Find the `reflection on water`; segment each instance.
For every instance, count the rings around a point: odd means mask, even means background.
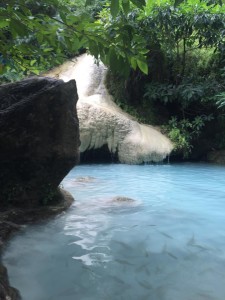
[[[224,300],[225,290],[225,193],[225,167],[200,164],[181,164],[179,165],[154,165],[138,166],[116,165],[88,165],[76,167],[62,183],[74,196],[76,201],[69,211],[49,222],[27,228],[11,241],[4,255],[4,262],[8,268],[11,284],[20,290],[24,300],[135,300],[139,299],[154,300]],[[130,198],[135,201],[117,201],[122,197]]]

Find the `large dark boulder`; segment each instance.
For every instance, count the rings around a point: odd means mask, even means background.
[[[39,78],[31,78],[15,83],[0,86],[0,206],[9,204],[18,205],[31,206],[48,203],[56,199],[58,185],[71,169],[78,162],[79,156],[79,130],[78,119],[76,113],[76,103],[78,99],[75,80],[72,80],[66,83],[61,80],[41,77]]]

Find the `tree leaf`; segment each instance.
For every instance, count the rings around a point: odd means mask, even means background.
[[[34,60],[31,60],[30,63],[31,67],[32,66],[38,61]]]
[[[67,23],[67,19],[65,14],[63,13],[65,12],[60,12],[60,16],[62,20],[66,25]]]
[[[137,59],[137,64],[139,68],[144,74],[148,75],[148,67],[147,63],[142,60]]]
[[[43,52],[49,52],[53,51],[53,48],[45,48],[44,47]]]
[[[118,69],[120,62],[114,50],[114,49],[111,48],[109,52],[109,62],[110,68],[113,72],[118,71]]]
[[[111,0],[110,11],[112,15],[114,18],[118,15],[119,11],[119,0]]]
[[[183,0],[175,0],[174,5],[175,7],[178,6],[183,2],[185,1]]]
[[[92,4],[92,0],[86,0],[85,5],[86,6],[88,6]]]
[[[137,67],[137,60],[133,57],[131,57],[131,66],[135,71]]]
[[[131,0],[132,3],[139,8],[141,8],[142,9],[146,4],[145,0]]]
[[[27,33],[27,27],[21,22],[15,19],[11,19],[10,24],[11,27],[13,31],[16,35],[23,36],[23,37],[27,35],[28,31]]]
[[[122,7],[125,14],[128,14],[130,10],[130,1],[126,0],[123,0],[122,3]]]
[[[91,54],[96,58],[98,58],[99,52],[98,44],[94,42],[90,41],[89,40],[89,45],[88,47]]]
[[[0,75],[4,74],[5,68],[6,67],[2,64],[0,64]]]
[[[8,26],[9,24],[10,23],[6,20],[2,19],[0,19],[0,28],[4,28]]]

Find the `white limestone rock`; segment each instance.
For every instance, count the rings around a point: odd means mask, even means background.
[[[77,109],[80,126],[80,138],[81,142],[80,151],[84,152],[87,150],[100,148],[104,145],[107,145],[110,152],[113,153],[118,152],[118,157],[120,162],[130,164],[138,164],[150,162],[158,162],[163,160],[169,155],[173,148],[171,141],[158,130],[151,126],[138,123],[134,118],[124,112],[113,102],[112,97],[108,92],[104,84],[107,70],[107,69],[101,62],[99,65],[95,64],[93,57],[89,55],[85,54],[73,61],[67,62],[61,66],[53,70],[46,75],[56,77],[67,81],[74,79],[76,80],[79,98]]]

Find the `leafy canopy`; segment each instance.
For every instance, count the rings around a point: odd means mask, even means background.
[[[147,54],[149,50],[149,40],[146,32],[160,33],[162,39],[170,40],[171,44],[187,30],[193,30],[193,38],[199,32],[202,36],[201,45],[218,42],[218,36],[223,37],[219,40],[224,42],[224,30],[219,32],[216,15],[225,13],[225,9],[221,0],[114,0],[108,2],[104,0],[86,0],[86,4],[81,0],[12,0],[6,1],[0,0],[0,74],[8,74],[9,81],[19,73],[27,75],[36,74],[53,66],[62,63],[66,58],[75,56],[83,48],[87,49],[96,59],[100,59],[114,70],[128,76],[131,67],[140,69],[143,73],[148,74]],[[178,21],[182,22],[181,14],[187,16],[185,25],[173,32],[173,27]],[[204,29],[208,22],[207,14],[215,14],[215,21],[211,23],[210,31]],[[170,7],[167,12],[162,14],[158,22],[155,17],[166,5]],[[170,8],[176,11],[175,18],[170,16]],[[197,11],[199,16],[198,21],[193,19]],[[193,20],[197,25],[191,29],[191,24]],[[216,46],[222,46],[225,44],[221,43]],[[187,29],[182,28],[188,24]],[[154,38],[154,34],[148,35]]]
[[[24,72],[28,74],[33,73],[37,74],[41,71],[54,65],[62,63],[66,57],[74,56],[80,49],[84,48],[89,49],[90,53],[107,63],[117,62],[117,64],[125,62],[128,63],[133,55],[134,40],[132,35],[130,35],[129,28],[125,28],[121,23],[113,29],[118,34],[115,39],[110,31],[105,29],[105,25],[99,18],[97,14],[105,5],[111,13],[111,18],[115,19],[119,12],[123,13],[128,12],[131,6],[136,6],[142,8],[145,3],[145,0],[112,0],[110,4],[105,3],[105,1],[98,1],[99,6],[99,10],[94,17],[87,8],[94,6],[93,1],[87,0],[84,7],[83,1],[71,0],[49,0],[45,1],[41,0],[37,1],[29,0],[10,0],[6,2],[1,0],[0,5],[0,73],[8,72],[13,73]],[[124,36],[120,35],[124,29]],[[134,42],[138,46],[139,42]],[[144,55],[140,55],[144,59]]]

